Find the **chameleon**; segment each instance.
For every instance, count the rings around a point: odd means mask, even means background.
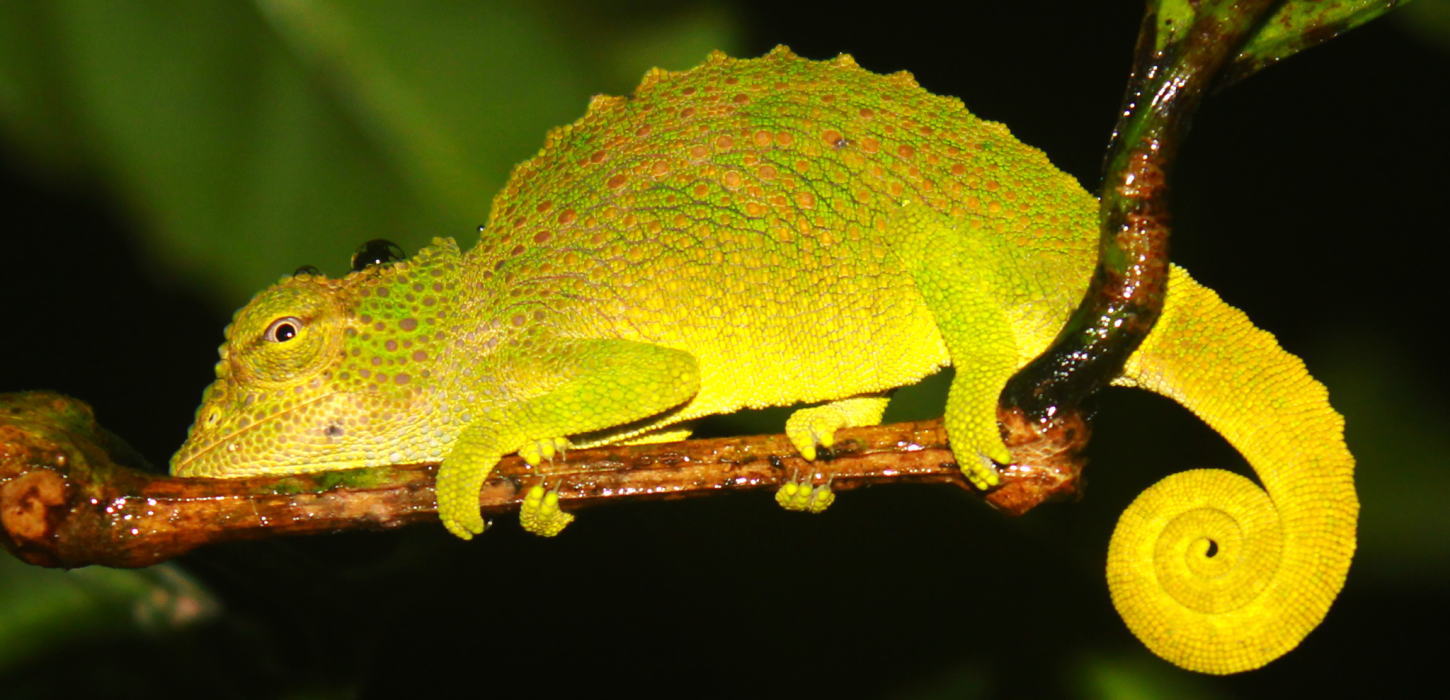
[[[1087,288],[1097,256],[1097,199],[1002,125],[971,115],[959,99],[930,94],[905,71],[883,76],[860,68],[849,55],[813,62],[780,47],[759,58],[735,59],[718,52],[686,71],[650,70],[630,97],[595,96],[579,121],[550,131],[537,155],[515,167],[471,250],[439,237],[407,260],[380,260],[335,279],[304,270],[261,292],[235,314],[187,440],[170,462],[176,476],[243,477],[438,461],[436,500],[444,527],[465,540],[484,530],[477,494],[499,458],[516,453],[534,466],[571,447],[685,439],[693,419],[747,408],[797,405],[784,430],[801,455],[812,460],[841,427],[878,424],[891,390],[953,366],[943,418],[952,451],[972,485],[990,490],[1010,457],[997,426],[995,402],[1009,377],[1049,345]],[[1358,505],[1342,423],[1322,385],[1270,335],[1175,265],[1160,320],[1114,382],[1168,396],[1198,416],[1244,455],[1262,485],[1229,471],[1200,469],[1172,475],[1145,491],[1123,513],[1110,541],[1106,569],[1111,597],[1128,627],[1155,653],[1186,669],[1219,674],[1258,668],[1290,650],[1322,620],[1344,581],[1353,554]],[[524,529],[550,536],[569,523],[554,494],[535,487],[520,510]],[[784,486],[777,499],[790,509],[819,511],[833,498],[826,487],[801,483]]]

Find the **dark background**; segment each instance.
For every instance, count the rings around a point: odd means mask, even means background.
[[[1446,2],[1423,2],[1411,12],[1368,25],[1209,99],[1176,172],[1174,258],[1305,360],[1347,418],[1363,504],[1360,551],[1341,599],[1299,649],[1258,672],[1217,679],[1181,672],[1149,655],[1116,618],[1101,573],[1115,515],[1145,486],[1171,470],[1239,462],[1232,450],[1169,401],[1123,389],[1101,395],[1087,499],[1009,521],[952,489],[900,487],[851,492],[818,518],[782,513],[765,494],[592,509],[557,540],[534,539],[508,521],[468,544],[436,527],[217,547],[142,573],[43,572],[6,560],[0,567],[0,676],[6,694],[45,696],[64,690],[113,695],[342,696],[471,685],[481,693],[624,691],[637,694],[958,697],[1017,695],[1333,696],[1406,689],[1442,664],[1450,605],[1450,518],[1436,496],[1446,493],[1442,257],[1450,35]],[[434,234],[471,241],[472,228],[445,222],[428,231],[413,214],[355,219],[307,234],[316,251],[299,252],[257,230],[255,244],[211,241],[127,175],[137,151],[106,147],[105,110],[78,108],[81,33],[66,15],[86,3],[26,4],[0,12],[0,36],[26,40],[0,52],[1,177],[8,212],[0,236],[0,391],[51,388],[91,402],[102,422],[161,465],[183,438],[232,309],[267,282],[308,262],[338,274],[358,241],[388,236],[412,251]],[[626,93],[660,47],[682,69],[704,58],[698,43],[753,57],[782,42],[810,59],[848,52],[871,71],[910,70],[929,91],[960,96],[974,113],[1003,123],[1092,188],[1121,93],[1140,11],[1137,3],[967,2],[951,17],[906,2],[862,12],[840,6],[749,1],[720,5],[647,4],[604,10],[551,1],[535,23],[569,51],[625,56],[566,85],[524,81],[529,91],[571,107],[552,120],[512,125],[519,139],[478,177],[491,183],[540,145],[545,129],[577,117],[592,92]],[[190,622],[138,621],[134,613],[161,592],[202,605]],[[184,227],[200,239],[187,251],[222,247],[258,271],[224,272],[215,260],[189,258],[167,235]],[[297,58],[302,76],[345,114],[348,100],[316,65]],[[92,88],[143,91],[163,77],[119,71]],[[266,14],[239,4],[242,26],[274,49]],[[198,143],[236,138],[235,126],[186,123]],[[348,209],[322,189],[294,204],[301,211]],[[900,415],[935,415],[930,387]],[[779,423],[734,421],[715,428],[778,431]],[[492,191],[479,193],[474,224],[482,223]],[[206,96],[177,92],[175,111]],[[32,57],[39,79],[16,80]],[[224,196],[169,192],[192,203]],[[195,51],[214,39],[177,37]],[[211,217],[224,230],[229,212],[219,207]],[[407,27],[428,27],[422,8]]]

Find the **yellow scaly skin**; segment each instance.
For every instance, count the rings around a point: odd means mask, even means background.
[[[515,452],[535,464],[570,446],[683,438],[690,419],[750,407],[818,403],[791,416],[787,433],[808,458],[841,427],[879,422],[883,393],[953,364],[957,370],[944,417],[953,448],[973,484],[990,488],[1008,454],[995,424],[995,400],[1008,377],[1047,346],[1085,289],[1096,255],[1096,201],[1001,125],[975,118],[955,99],[928,94],[906,72],[882,77],[859,69],[847,55],[825,63],[801,60],[782,47],[757,60],[735,60],[718,53],[686,72],[650,71],[632,98],[596,97],[580,122],[550,132],[539,155],[517,167],[471,251],[441,238],[406,262],[371,266],[338,279],[298,274],[263,292],[236,315],[190,436],[171,463],[174,474],[223,477],[304,472],[440,460],[437,494],[444,526],[464,539],[483,530],[476,494],[498,458]],[[1353,550],[1357,505],[1339,419],[1322,388],[1265,333],[1175,268],[1163,317],[1119,380],[1172,397],[1194,411],[1247,455],[1268,492],[1223,472],[1187,472],[1154,486],[1124,514],[1111,545],[1108,579],[1125,622],[1158,654],[1187,668],[1220,674],[1257,667],[1290,649],[1322,618],[1342,584]],[[569,522],[547,491],[531,493],[521,518],[531,531],[552,535]],[[796,483],[780,494],[783,505],[817,511],[830,501],[829,491]]]

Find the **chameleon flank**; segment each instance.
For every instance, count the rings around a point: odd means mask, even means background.
[[[1008,456],[996,423],[996,400],[1008,377],[1048,346],[1084,292],[1097,257],[1096,200],[1000,124],[977,119],[956,99],[928,94],[906,72],[883,76],[862,70],[847,56],[815,63],[780,48],[757,60],[735,60],[718,53],[688,72],[650,71],[632,98],[596,97],[579,122],[549,132],[542,151],[518,167],[494,203],[478,244],[465,253],[450,239],[437,239],[410,260],[368,264],[338,280],[302,273],[258,294],[234,319],[191,433],[171,464],[176,475],[225,477],[302,472],[441,460],[437,484],[440,515],[448,530],[465,539],[483,530],[477,493],[496,461],[513,452],[535,465],[569,446],[684,439],[691,419],[744,408],[807,403],[787,421],[786,433],[808,459],[842,427],[879,423],[888,392],[951,364],[957,369],[945,410],[945,425],[966,476],[980,488],[991,488]],[[1117,380],[1172,397],[1195,412],[1247,455],[1267,492],[1225,471],[1191,471],[1156,485],[1126,511],[1113,538],[1108,575],[1114,599],[1131,629],[1157,654],[1191,669],[1222,674],[1260,666],[1295,646],[1322,618],[1342,584],[1353,551],[1357,504],[1339,417],[1301,363],[1232,308],[1175,268],[1161,320]],[[552,496],[536,489],[520,514],[527,530],[553,535],[570,521]],[[794,483],[777,496],[790,509],[821,510],[832,500],[826,487]]]

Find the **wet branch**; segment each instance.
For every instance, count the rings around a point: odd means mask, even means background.
[[[437,519],[434,486],[436,465],[428,464],[339,471],[300,476],[233,479],[174,478],[147,471],[129,447],[95,423],[88,405],[57,394],[36,392],[0,395],[0,544],[24,561],[42,566],[75,567],[95,564],[135,568],[161,562],[206,544],[277,536],[388,529]],[[557,490],[566,511],[618,500],[678,499],[745,491],[772,491],[798,475],[841,491],[885,483],[945,483],[974,492],[957,467],[939,421],[842,430],[832,458],[807,463],[781,435],[695,440],[668,444],[606,447],[570,452],[565,459],[533,469],[516,457],[504,458],[480,494],[480,506],[487,519],[515,511],[527,490],[541,479]],[[1082,464],[1078,451],[1055,446],[1086,443],[1086,426],[1076,426],[1078,440],[1041,441],[1034,432],[1005,432],[1015,463],[1003,471],[1003,485],[984,495],[984,501],[1009,514],[1020,514],[1042,502],[1076,496]]]

